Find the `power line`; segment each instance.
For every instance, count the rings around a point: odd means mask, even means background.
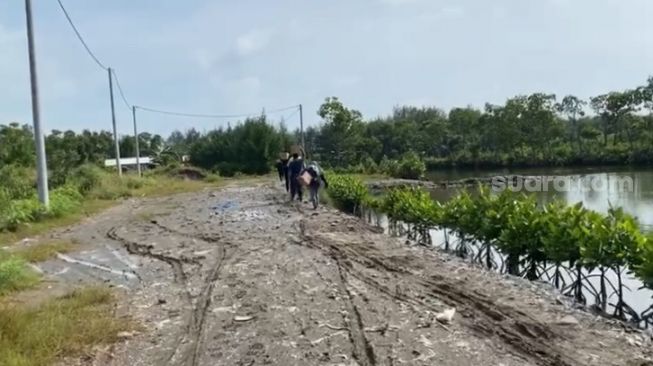
[[[259,115],[262,113],[258,112],[246,114],[201,114],[189,113],[170,111],[161,110],[147,107],[140,106],[136,106],[136,108],[146,111],[157,113],[184,117],[199,118],[221,119],[222,118],[242,118]],[[268,111],[265,113],[275,113],[284,111],[289,110],[294,108],[298,108],[298,106],[291,106]]]
[[[57,0],[58,3],[61,9],[77,37],[91,58],[95,61],[98,66],[104,70],[109,70],[110,74],[114,78],[122,100],[129,110],[133,107],[150,112],[184,117],[199,118],[209,118],[213,119],[228,118],[241,118],[259,115],[261,113],[237,114],[206,114],[190,113],[162,110],[148,107],[131,105],[126,98],[123,90],[115,70],[106,66],[95,56],[77,28],[61,0]],[[267,113],[275,113],[300,108],[299,104],[286,107],[267,111]]]
[[[291,113],[287,116],[283,117],[283,120],[286,121],[290,119],[292,117],[296,115],[299,111],[299,109],[297,109]]]
[[[96,57],[87,44],[81,35],[68,13],[63,4],[61,0],[57,0],[58,3],[73,30],[84,47],[93,60],[97,63],[100,68],[107,70],[108,68]]]
[[[128,102],[126,98],[120,83],[117,75],[115,71],[115,69],[111,69],[113,76],[116,82],[117,87],[119,91],[121,98],[127,107],[127,108],[131,110],[132,109],[132,105]]]

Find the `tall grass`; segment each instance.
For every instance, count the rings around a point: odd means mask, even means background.
[[[48,366],[63,356],[72,357],[83,355],[92,345],[116,342],[119,332],[130,329],[130,324],[127,320],[115,318],[112,314],[113,298],[109,290],[102,288],[88,288],[73,292],[61,298],[51,300],[35,308],[11,304],[0,304],[0,365],[11,366]]]
[[[18,291],[29,288],[37,284],[39,280],[38,275],[25,266],[25,262],[22,258],[15,256],[10,256],[8,253],[0,251],[0,297],[16,291]]]
[[[132,197],[160,196],[197,190],[214,185],[220,181],[218,176],[197,169],[183,168],[194,173],[200,179],[187,179],[180,173],[182,169],[164,169],[149,173],[144,178],[125,173],[122,178],[111,172],[106,171],[94,165],[84,165],[75,169],[64,185],[51,191],[50,207],[46,210],[37,200],[35,189],[30,181],[23,179],[25,174],[20,175],[6,187],[0,187],[0,244],[8,244],[23,237],[47,231],[54,226],[70,224],[87,215],[109,206],[116,200]],[[10,175],[8,170],[4,175]],[[28,186],[27,190],[21,188]]]

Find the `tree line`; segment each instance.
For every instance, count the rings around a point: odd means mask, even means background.
[[[395,108],[391,116],[364,121],[360,112],[346,107],[336,98],[328,98],[318,112],[324,122],[319,126],[309,128],[306,135],[307,149],[322,161],[334,166],[350,165],[363,169],[386,158],[397,159],[410,152],[418,153],[431,167],[466,166],[538,166],[561,165],[636,164],[653,164],[653,78],[649,78],[645,85],[622,91],[614,91],[584,100],[572,95],[557,98],[554,94],[536,93],[509,98],[503,105],[488,104],[481,110],[472,107],[454,108],[447,113],[439,108],[404,106]]]
[[[437,107],[397,106],[391,115],[365,120],[361,112],[346,106],[336,97],[327,98],[317,111],[320,123],[305,130],[305,148],[311,158],[330,168],[364,172],[408,171],[410,176],[423,171],[420,162],[431,168],[458,166],[480,167],[624,164],[653,164],[653,77],[643,85],[621,91],[614,91],[585,100],[571,95],[558,98],[554,94],[536,93],[509,98],[503,105],[488,104],[482,109],[470,107],[454,108],[447,112]],[[194,165],[226,175],[239,173],[260,174],[269,172],[280,151],[286,151],[301,140],[300,130],[289,131],[283,123],[276,123],[263,114],[222,128],[201,132],[194,129],[173,132],[168,138],[146,132],[139,134],[139,144],[142,156],[151,156],[165,164],[181,161],[181,156],[188,155]],[[53,180],[62,180],[73,167],[88,163],[101,164],[104,159],[115,157],[112,135],[109,131],[55,131],[46,136],[46,149]],[[35,161],[32,132],[28,125],[0,125],[0,166],[15,165],[32,167]],[[120,140],[121,156],[126,157],[135,156],[135,140],[133,136],[122,136]]]

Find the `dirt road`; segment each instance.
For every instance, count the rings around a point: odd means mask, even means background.
[[[470,266],[443,254],[407,245],[356,219],[324,207],[315,212],[307,206],[288,203],[280,187],[263,184],[250,187],[234,187],[161,199],[131,201],[56,235],[75,239],[85,245],[86,250],[44,264],[42,268],[53,280],[68,282],[107,282],[124,289],[118,310],[135,318],[144,329],[139,333],[83,362],[98,365],[175,365],[184,366],[215,365],[476,365],[564,365],[651,365],[652,350],[649,338],[619,325],[576,310],[543,285],[497,275]],[[435,320],[436,314],[453,307],[457,310],[451,323],[443,324]]]

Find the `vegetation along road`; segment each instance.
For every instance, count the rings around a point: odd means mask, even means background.
[[[110,284],[119,289],[116,315],[130,318],[131,328],[118,334],[119,343],[98,347],[81,359],[66,359],[64,364],[123,365],[562,365],[646,365],[653,355],[648,337],[621,324],[581,312],[544,285],[485,271],[443,254],[407,245],[354,217],[326,207],[313,211],[308,205],[288,203],[281,188],[270,183],[252,182],[166,197],[129,200],[75,226],[52,233],[48,238],[77,243],[77,250],[37,265],[55,289],[59,284]]]

